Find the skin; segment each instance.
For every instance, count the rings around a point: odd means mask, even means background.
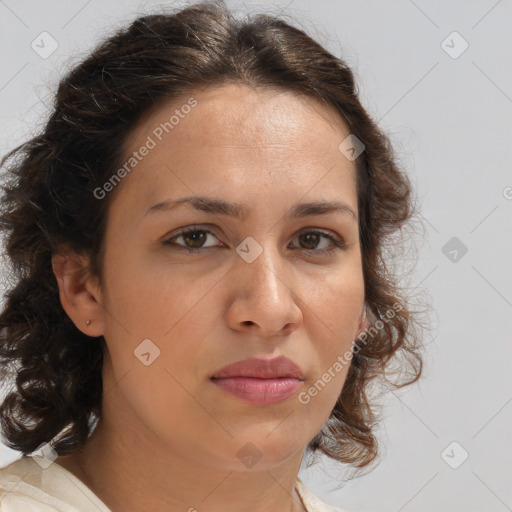
[[[257,90],[232,83],[199,91],[158,107],[141,121],[127,141],[127,155],[141,147],[153,130],[193,95],[199,102],[118,185],[108,215],[103,288],[87,270],[87,258],[70,253],[54,254],[53,263],[63,307],[79,329],[90,336],[104,336],[108,349],[103,366],[103,418],[85,447],[54,461],[78,476],[113,512],[147,510],[229,512],[305,511],[294,486],[305,449],[329,417],[345,381],[349,363],[306,405],[295,395],[277,404],[260,407],[223,393],[209,378],[224,365],[248,358],[284,355],[299,365],[305,376],[300,392],[307,389],[326,372],[366,326],[364,316],[364,287],[357,219],[339,212],[286,220],[285,213],[298,202],[341,199],[357,214],[356,167],[337,148],[349,132],[337,112],[315,99],[281,91]],[[243,203],[251,212],[243,221],[186,207],[144,216],[144,212],[153,204],[194,194]],[[176,246],[162,244],[184,227],[198,224],[212,232],[202,243],[188,236],[175,239]],[[144,339],[150,339],[161,352],[147,367],[133,353]],[[250,264],[235,250],[250,235],[264,251]],[[345,241],[347,247],[325,254],[332,242],[322,237],[310,240],[300,235],[319,229]],[[243,464],[236,453],[250,441],[262,456],[251,468]],[[178,247],[205,247],[197,254]]]

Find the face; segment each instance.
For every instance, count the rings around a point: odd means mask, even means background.
[[[260,91],[237,85],[225,85],[195,93],[161,106],[142,120],[127,142],[127,159],[137,150],[139,157],[117,188],[108,215],[102,303],[104,310],[104,335],[108,350],[106,369],[119,392],[106,394],[105,400],[117,400],[109,410],[130,411],[130,421],[118,428],[136,428],[141,438],[192,459],[228,470],[240,469],[240,450],[250,442],[260,456],[259,467],[269,468],[302,451],[327,420],[342,389],[351,362],[336,365],[361,330],[364,290],[357,217],[356,168],[337,148],[349,133],[336,112],[319,102],[287,92]],[[211,379],[225,365],[253,358],[270,359],[280,356],[290,359],[300,370],[303,378],[283,383],[284,395],[278,394],[276,380],[262,387],[253,380],[238,385],[238,395],[227,391],[237,380],[231,379],[226,387]],[[183,202],[172,208],[168,202],[195,195],[242,206],[244,215],[234,216],[235,208],[219,208],[219,204]],[[320,202],[336,202],[345,206],[325,212],[297,205]],[[309,392],[324,374],[323,384]],[[246,385],[253,393],[240,395]]]

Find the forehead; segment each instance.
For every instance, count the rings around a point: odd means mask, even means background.
[[[179,136],[185,124],[195,131],[194,137],[206,143],[219,145],[223,144],[232,145],[238,141],[248,147],[250,143],[249,137],[255,137],[254,145],[275,144],[281,142],[286,145],[296,139],[304,138],[315,139],[315,133],[312,128],[325,132],[329,131],[336,132],[338,137],[343,134],[348,135],[348,129],[340,114],[331,106],[324,104],[320,99],[288,90],[281,90],[273,88],[255,88],[240,84],[228,83],[223,85],[211,86],[182,95],[178,98],[161,103],[146,114],[130,138],[132,144],[142,135],[150,133],[159,126],[167,124],[175,112],[170,131]],[[192,97],[196,106],[189,108]]]
[[[172,197],[195,194],[223,196],[242,191],[250,192],[253,198],[262,193],[269,197],[270,193],[284,188],[297,202],[309,187],[331,191],[331,200],[335,190],[344,190],[345,198],[355,195],[355,164],[346,159],[337,147],[350,134],[338,111],[317,99],[287,91],[249,88],[238,84],[226,84],[192,92],[171,101],[162,103],[146,114],[126,141],[126,159],[145,146],[151,146],[121,185],[129,189],[125,198],[143,213],[149,204]],[[357,210],[356,197],[352,197],[352,209]]]

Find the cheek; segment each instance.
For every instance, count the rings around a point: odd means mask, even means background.
[[[165,342],[177,330],[188,324],[197,323],[202,302],[219,279],[218,273],[210,273],[199,276],[195,275],[182,265],[161,263],[156,264],[146,256],[130,255],[129,249],[125,247],[125,252],[121,249],[112,254],[105,272],[108,291],[107,301],[105,307],[110,315],[106,314],[106,322],[123,337],[129,336],[132,340],[148,338],[154,338]]]
[[[307,385],[303,398],[303,404],[309,403],[316,414],[329,414],[342,390],[352,359],[353,343],[358,334],[360,318],[364,303],[364,283],[361,270],[355,267],[351,273],[340,273],[336,279],[333,274],[330,280],[323,283],[312,297],[312,306],[305,319],[309,326],[310,334],[316,359],[312,376]]]
[[[307,309],[304,313],[311,317],[310,322],[326,334],[323,336],[313,336],[314,341],[321,338],[322,342],[319,346],[323,352],[329,353],[342,349],[346,344],[350,344],[356,338],[364,303],[364,281],[360,267],[354,267],[351,271],[341,272],[337,275],[334,273],[314,287],[314,291],[309,293],[308,304],[310,304],[310,313]]]
[[[150,417],[160,410],[165,417],[173,407],[173,403],[179,403],[182,399],[176,379],[186,387],[190,372],[194,351],[193,340],[191,335],[194,307],[198,297],[176,279],[160,276],[160,280],[154,277],[154,270],[145,269],[139,272],[134,271],[135,264],[129,265],[130,258],[118,258],[118,264],[111,263],[106,269],[105,274],[108,292],[104,306],[106,311],[104,335],[112,363],[113,383],[122,383],[124,397],[143,415]],[[147,402],[150,395],[154,406]]]
[[[197,320],[201,304],[196,293],[188,289],[186,293],[174,281],[172,289],[161,281],[156,290],[150,280],[138,277],[120,284],[110,298],[115,311],[109,319],[105,336],[112,363],[113,379],[112,385],[118,385],[122,396],[117,399],[128,404],[130,409],[154,432],[164,439],[169,436],[170,428],[179,430],[182,423],[189,426],[182,431],[183,439],[193,431],[191,424],[203,424],[209,420],[204,408],[190,396],[196,385],[202,362],[200,342],[204,337],[206,319]],[[119,271],[119,278],[124,274]]]
[[[218,277],[194,279],[187,273],[174,269],[162,274],[162,268],[144,268],[139,272],[134,272],[135,265],[126,263],[127,259],[111,266],[107,281],[109,288],[106,321],[105,338],[112,358],[115,379],[119,380],[127,375],[125,395],[145,414],[153,415],[160,409],[164,418],[170,411],[183,409],[190,399],[184,389],[192,390],[204,371],[203,344],[211,332],[215,306],[208,295],[218,279]],[[146,403],[146,396],[151,396],[154,403],[154,408]]]

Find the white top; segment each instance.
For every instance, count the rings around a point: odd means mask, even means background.
[[[19,459],[0,469],[0,512],[112,512],[85,484],[70,472],[54,461],[52,462],[43,457],[29,455]],[[308,489],[304,485],[297,477],[296,488],[308,512],[344,512],[340,509],[333,507],[324,503]]]

